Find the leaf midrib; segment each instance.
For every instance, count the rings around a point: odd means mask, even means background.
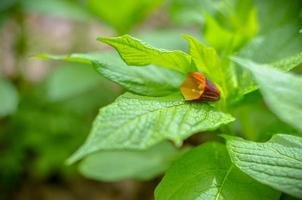
[[[185,102],[181,102],[181,104],[168,106],[167,107],[163,107],[147,112],[143,113],[132,118],[127,121],[120,126],[118,127],[120,128],[115,129],[114,133],[115,132],[117,132],[124,128],[126,126],[130,124],[134,121],[138,119],[140,119],[150,114],[151,114],[155,113],[164,109],[176,108],[176,107],[185,105]],[[108,139],[109,137],[115,135],[113,134],[107,134],[106,137],[103,137],[102,140]],[[97,129],[99,129],[98,127]]]
[[[230,167],[226,173],[223,179],[222,183],[219,187],[219,189],[216,196],[215,200],[218,200],[220,196],[221,194],[222,196],[222,191],[225,183],[232,170],[234,166],[235,165],[231,164]]]

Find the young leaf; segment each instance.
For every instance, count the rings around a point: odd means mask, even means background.
[[[190,46],[189,52],[197,68],[206,74],[206,76],[216,84],[218,84],[222,90],[222,93],[225,97],[232,86],[232,82],[234,79],[235,74],[231,72],[230,68],[226,67],[222,68],[221,61],[214,48],[208,47],[195,38],[189,35],[184,35],[185,39],[189,42],[189,46]]]
[[[260,9],[261,15],[261,20],[265,19],[265,25],[269,24],[269,26],[262,25],[262,29],[261,34],[256,37],[245,47],[240,51],[238,56],[250,59],[256,62],[269,64],[281,70],[288,71],[301,64],[302,60],[301,56],[302,48],[301,44],[302,42],[302,35],[299,31],[300,27],[300,22],[297,22],[301,7],[301,1],[296,1],[286,2],[279,0],[278,2],[272,1],[261,1],[260,4],[265,7]],[[248,71],[238,69],[238,82],[239,96],[240,96],[253,91],[257,88],[253,80],[251,75]],[[274,11],[274,16],[267,16],[267,10],[269,9],[274,10],[279,9],[279,11]],[[271,28],[274,23],[275,27]],[[277,4],[281,7],[276,7]]]
[[[245,173],[262,183],[270,186],[285,193],[287,193],[296,197],[302,197],[302,138],[283,134],[273,135],[272,139],[265,143],[258,143],[244,140],[240,138],[232,137],[226,137],[227,141],[227,148],[233,163]]]
[[[14,86],[8,81],[1,78],[0,79],[0,117],[2,117],[8,115],[12,113],[17,109],[18,103],[18,95],[16,90]]]
[[[217,143],[207,143],[191,150],[184,155],[178,160],[173,163],[166,173],[163,179],[157,187],[155,191],[155,200],[216,200],[220,199],[229,200],[253,200],[257,199],[266,200],[270,200],[279,199],[280,193],[254,180],[242,172],[232,164],[224,145]]]
[[[191,63],[191,57],[187,54],[181,51],[177,50],[172,51],[157,49],[151,46],[144,43],[139,40],[128,35],[123,35],[123,36],[107,38],[98,38],[98,40],[107,44],[115,48],[119,53],[121,57],[128,65],[139,66],[144,66],[152,64],[163,67],[175,70],[182,73],[187,73],[191,71],[194,71],[194,67]]]
[[[258,31],[258,26],[257,13],[252,0],[247,0],[243,2],[241,1],[232,1],[226,2],[222,1],[220,6],[217,6],[217,12],[220,13],[213,17],[206,13],[206,18],[204,32],[204,37],[208,44],[209,44],[219,51],[219,52],[230,53],[240,48],[254,36]]]
[[[257,85],[252,77],[253,77],[252,73],[250,71],[243,68],[237,68],[238,91],[237,91],[239,96],[242,96],[254,91],[258,89]],[[283,71],[288,71],[298,66],[302,63],[302,52],[299,53],[289,57],[284,58],[278,61],[271,63],[271,67],[282,70]]]
[[[80,165],[80,172],[85,176],[89,178],[101,181],[115,181],[133,178],[141,180],[147,180],[152,178],[162,173],[169,167],[171,163],[182,151],[179,151],[169,143],[165,142],[145,150],[128,150],[106,151],[100,151],[93,154],[89,156],[82,161]]]
[[[246,46],[239,52],[238,56],[241,57],[247,58],[256,62],[270,64],[279,69],[287,71],[297,66],[301,61],[296,63],[292,62],[285,65],[280,65],[279,61],[287,58],[294,57],[302,52],[302,34],[298,32],[301,27],[300,17],[302,5],[300,0],[285,1],[281,0],[275,0],[261,1],[255,1],[259,17],[260,29],[260,33]],[[257,89],[257,88],[251,74],[246,70],[238,68],[238,84],[239,96],[241,96]],[[270,15],[267,14],[269,11]]]
[[[223,75],[221,70],[220,61],[220,60],[214,48],[208,47],[192,36],[188,35],[184,35],[184,38],[189,42],[189,46],[190,46],[189,52],[198,69],[204,72],[209,77],[213,80],[216,81],[221,79]]]
[[[179,87],[182,82],[184,78],[183,75],[175,71],[156,67],[151,65],[143,68],[135,67],[129,67],[124,64],[116,65],[111,65],[98,62],[92,62],[96,70],[105,77],[119,84],[128,90],[133,92],[139,94],[150,96],[162,96],[171,94],[171,93],[179,91]]]
[[[302,123],[298,123],[302,121],[302,77],[297,75],[292,74],[283,72],[275,69],[267,65],[261,65],[245,59],[233,58],[233,60],[242,66],[250,70],[259,86],[265,100],[268,106],[280,119],[301,131],[302,131]]]
[[[72,54],[68,56],[42,54],[34,57],[41,59],[47,59],[62,60],[71,62],[75,62],[91,64],[92,63],[97,71],[103,76],[108,79],[113,81],[122,86],[128,90],[138,94],[150,96],[162,96],[167,95],[179,90],[179,85],[183,82],[184,77],[181,73],[171,70],[163,68],[159,68],[151,65],[146,67],[130,67],[125,64],[116,54],[112,53],[92,53],[88,54]]]
[[[69,159],[69,163],[74,162],[91,153],[101,150],[124,149],[145,149],[167,139],[171,140],[179,146],[183,140],[195,133],[205,131],[214,130],[220,126],[228,123],[234,120],[231,115],[217,111],[209,105],[204,103],[185,102],[182,96],[178,93],[169,96],[161,97],[148,97],[135,95],[130,93],[126,93],[117,99],[113,104],[101,109],[94,123],[89,137],[82,147]]]

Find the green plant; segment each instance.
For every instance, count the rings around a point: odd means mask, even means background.
[[[267,28],[267,19],[263,14],[264,10],[275,8],[273,1],[249,3],[247,8],[250,12],[241,12],[225,16],[205,14],[210,21],[204,34],[207,43],[215,47],[209,47],[191,35],[183,35],[189,44],[189,51],[158,49],[129,35],[106,38],[102,37],[97,40],[112,46],[118,52],[122,60],[114,53],[106,52],[95,54],[72,54],[68,56],[41,55],[37,58],[63,60],[73,62],[91,63],[101,75],[125,88],[128,92],[119,97],[111,104],[101,109],[93,124],[90,135],[80,149],[67,160],[70,164],[81,160],[80,170],[83,175],[98,180],[119,180],[127,178],[148,179],[168,170],[155,191],[156,199],[279,199],[282,192],[298,198],[302,198],[302,160],[301,156],[302,142],[301,134],[302,108],[302,76],[286,72],[302,64],[301,34],[298,20],[301,9],[301,1],[278,2],[283,5],[282,10],[276,10],[271,28]],[[204,102],[186,102],[179,91],[179,87],[190,71],[201,71],[221,90],[221,100],[212,103]],[[181,147],[184,141],[195,133],[209,132],[217,136],[214,140],[190,149],[184,153]],[[255,119],[249,119],[258,109],[261,120],[274,122],[273,124],[255,123]],[[124,166],[118,172],[110,171],[113,166]],[[170,147],[166,140],[172,141],[176,147]],[[242,19],[250,19],[244,28]],[[145,162],[147,157],[154,162]],[[234,5],[242,6],[237,0]],[[219,39],[213,40],[219,33]],[[246,110],[247,104],[252,110]],[[220,30],[217,34],[212,30]],[[220,141],[225,138],[225,144]],[[174,163],[169,167],[172,159]]]

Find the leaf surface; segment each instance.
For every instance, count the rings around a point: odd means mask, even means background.
[[[112,53],[105,52],[101,53],[93,53],[81,54],[77,53],[66,56],[62,55],[57,55],[41,54],[34,57],[41,59],[62,60],[70,62],[84,63],[88,64],[92,64],[99,73],[106,78],[122,86],[126,89],[132,92],[143,95],[154,96],[160,96],[167,95],[179,90],[179,85],[183,82],[184,77],[181,73],[171,70],[163,68],[159,68],[151,65],[150,66],[142,67],[127,66],[118,56],[119,55]]]
[[[233,163],[244,172],[258,181],[262,183],[270,186],[285,193],[287,193],[296,197],[302,197],[302,138],[283,134],[273,135],[272,139],[265,143],[258,143],[249,141],[234,137],[227,137],[227,148]]]
[[[128,150],[106,151],[100,151],[93,154],[89,156],[82,161],[80,165],[80,172],[85,176],[89,178],[101,181],[115,181],[127,179],[132,178],[142,180],[147,180],[152,178],[162,173],[169,167],[171,163],[181,152],[179,151],[168,142],[163,143],[159,144],[145,150]]]
[[[282,71],[274,69],[267,65],[261,65],[245,59],[237,58],[233,58],[234,61],[251,71],[263,95],[265,101],[268,106],[280,119],[294,127],[302,132],[302,123],[300,123],[302,120],[302,77],[294,74],[282,72]]]
[[[252,39],[250,43],[241,49],[238,55],[240,57],[244,57],[259,63],[269,64],[281,70],[288,71],[301,64],[302,62],[301,54],[302,50],[302,34],[298,32],[301,29],[300,14],[302,7],[302,2],[298,0],[293,0],[289,2],[281,0],[270,0],[264,1],[260,0],[256,0],[255,3],[257,7],[259,17],[258,20],[260,24],[260,31],[258,35]],[[257,88],[251,74],[247,70],[237,67],[238,73],[238,96],[241,96],[257,89]]]
[[[173,50],[175,51],[168,50],[158,49],[144,43],[139,40],[128,35],[123,35],[123,36],[107,38],[98,38],[98,40],[109,45],[113,47],[117,50],[121,57],[128,65],[135,66],[144,66],[152,64],[162,67],[168,68],[183,73],[187,73],[195,69],[191,63],[191,57],[187,54],[179,50]]]
[[[179,159],[173,163],[158,186],[155,191],[155,199],[158,200],[234,200],[253,200],[257,199],[266,200],[270,200],[279,199],[280,193],[254,180],[242,172],[236,167],[232,163],[229,157],[226,149],[224,145],[217,143],[207,143],[191,150],[184,155]]]
[[[258,89],[258,87],[256,83],[252,77],[253,77],[252,73],[250,71],[243,68],[239,68],[237,65],[237,69],[238,91],[239,96],[245,95]],[[287,57],[269,64],[272,67],[278,70],[278,69],[284,71],[289,71],[294,68],[302,64],[302,52],[299,53],[288,57]]]
[[[130,93],[126,93],[118,98],[113,104],[101,109],[97,117],[94,122],[90,135],[84,144],[69,160],[70,163],[74,162],[91,153],[101,150],[124,149],[145,149],[156,144],[168,139],[179,145],[187,138],[193,134],[198,132],[214,130],[220,126],[228,123],[234,120],[232,116],[218,111],[211,106],[205,103],[201,103],[185,102],[182,96],[178,93],[163,97],[148,97],[135,95]]]

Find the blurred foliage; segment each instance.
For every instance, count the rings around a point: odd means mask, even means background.
[[[0,108],[0,117],[2,117],[10,114],[16,111],[18,104],[18,95],[16,90],[12,83],[11,83],[8,81],[0,78],[0,95],[1,93],[0,100],[1,103]]]
[[[15,185],[24,177],[34,177],[37,179],[46,179],[54,175],[58,175],[64,178],[75,174],[75,167],[71,167],[64,164],[68,156],[82,143],[90,129],[91,123],[100,106],[107,104],[113,100],[120,91],[118,87],[106,80],[99,77],[89,65],[76,64],[72,66],[68,65],[58,67],[42,84],[36,85],[26,83],[19,86],[19,90],[20,102],[17,111],[8,118],[1,121],[0,136],[1,157],[0,168],[0,177],[2,189],[7,190],[14,190]],[[84,83],[82,88],[77,85],[82,83]],[[68,86],[67,90],[61,86]]]
[[[95,0],[87,0],[87,6],[90,11],[115,29],[120,34],[126,33],[130,31],[133,26],[142,21],[156,8],[164,1],[162,0],[116,0],[115,1],[109,0],[101,0],[103,1]]]
[[[156,9],[165,1],[163,0],[118,0],[114,1],[108,0],[83,0],[85,1],[77,0],[44,0],[42,4],[39,0],[28,0],[24,1],[20,0],[4,0],[0,2],[0,22],[12,14],[18,12],[27,12],[42,15],[47,15],[65,18],[78,21],[87,21],[95,19],[104,22],[114,29],[118,34],[126,33],[130,31],[138,24],[143,21]]]
[[[263,100],[259,91],[255,91],[245,96],[240,105],[234,105],[231,109],[232,115],[237,119],[233,125],[233,129],[236,134],[243,136],[248,140],[259,141],[264,142],[271,138],[272,135],[278,132],[281,133],[286,133],[295,135],[299,135],[295,129],[283,122],[270,111],[265,104]]]
[[[132,178],[140,180],[148,180],[164,172],[176,158],[183,154],[183,152],[176,149],[171,143],[165,142],[143,151],[138,151],[132,150],[127,151],[123,150],[117,151],[100,151],[88,157],[81,162],[79,169],[83,175],[89,178],[98,180],[103,181],[115,181],[127,179]]]
[[[58,17],[62,17],[74,20],[83,21],[84,21],[88,20],[92,18],[90,13],[83,7],[81,6],[80,1],[74,0],[44,0],[42,4],[39,0],[27,0],[25,1],[20,1],[22,8],[25,12],[31,12],[44,15],[49,15]]]

